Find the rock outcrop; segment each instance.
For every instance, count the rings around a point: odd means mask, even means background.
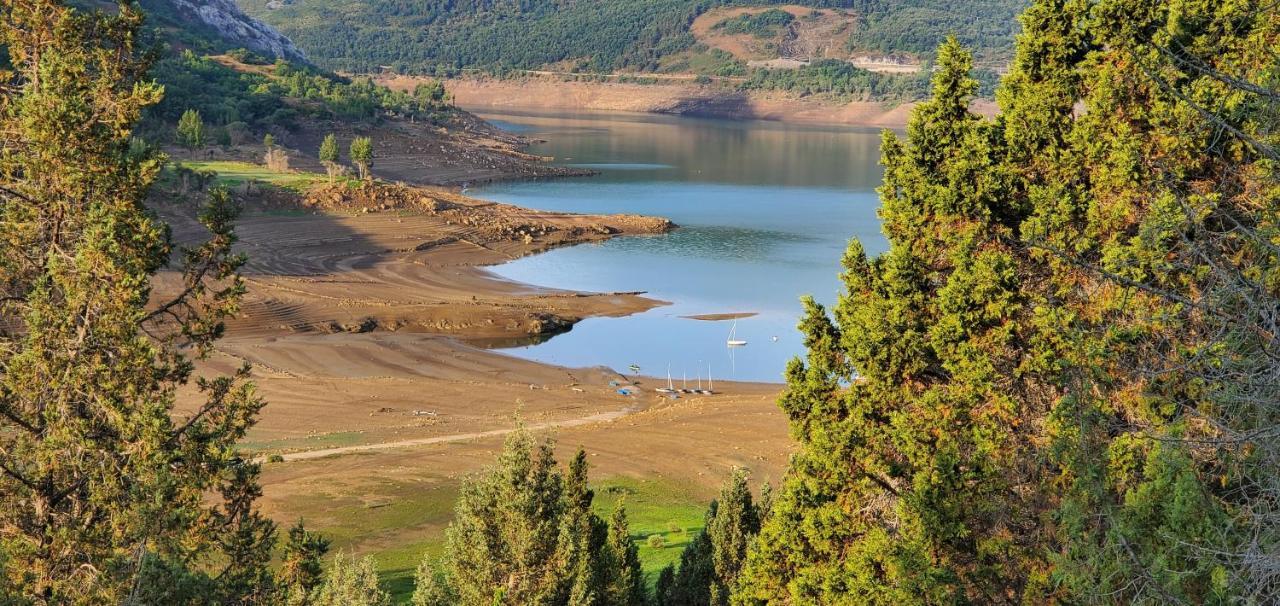
[[[232,43],[274,58],[283,58],[293,60],[306,60],[305,54],[288,38],[272,27],[246,14],[231,0],[167,0],[183,13],[217,32],[221,37]]]

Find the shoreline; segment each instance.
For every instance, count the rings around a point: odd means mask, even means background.
[[[256,382],[270,404],[248,440],[253,450],[264,454],[375,445],[386,442],[437,443],[441,430],[483,438],[510,424],[513,402],[528,421],[570,427],[616,408],[620,397],[610,382],[655,384],[657,379],[627,376],[608,368],[567,368],[484,349],[483,342],[550,338],[586,318],[627,316],[669,304],[637,292],[581,292],[507,280],[489,269],[502,263],[561,247],[622,237],[665,232],[676,227],[665,219],[627,215],[586,215],[535,210],[473,198],[447,191],[377,183],[344,189],[323,185],[282,206],[263,189],[247,196],[249,210],[239,221],[240,248],[250,256],[244,275],[249,291],[238,317],[227,321],[227,335],[201,369],[224,374],[245,363],[253,364]],[[777,393],[777,383],[726,383],[709,401],[734,401],[742,393]],[[159,207],[179,242],[194,240],[201,229],[174,207]],[[661,395],[643,386],[630,405],[640,411],[669,404]],[[414,394],[448,394],[449,405],[415,402]],[[175,274],[164,274],[157,279],[157,293],[174,287]],[[336,444],[323,436],[354,433]]]
[[[268,403],[240,446],[263,462],[261,512],[283,528],[304,517],[312,528],[335,538],[335,544],[359,554],[420,553],[423,545],[437,542],[449,519],[461,479],[492,463],[508,432],[521,425],[558,441],[557,458],[566,462],[580,446],[591,456],[592,482],[626,477],[647,485],[677,485],[700,503],[712,498],[732,469],[749,468],[758,478],[780,480],[793,447],[786,417],[775,403],[781,384],[717,382],[718,393],[670,398],[653,390],[666,382],[648,377],[626,377],[608,368],[566,368],[482,349],[467,340],[525,336],[590,317],[630,315],[665,304],[640,293],[585,293],[510,281],[490,271],[495,265],[558,247],[671,229],[671,223],[649,217],[552,213],[469,198],[453,190],[381,184],[340,195],[321,187],[299,195],[264,187],[242,187],[247,211],[238,223],[239,249],[249,255],[245,276],[249,292],[239,317],[229,322],[227,335],[197,367],[199,376],[228,376],[249,362],[256,394]],[[157,211],[172,227],[176,243],[198,240],[204,231],[180,204],[160,205]],[[178,391],[176,415],[189,414],[206,395],[188,384]],[[156,294],[181,286],[172,272],[157,277]],[[637,387],[632,396],[618,393],[618,383]]]
[[[679,81],[651,84],[571,81],[549,76],[527,76],[519,79],[502,80],[493,78],[469,77],[449,79],[444,82],[457,105],[471,112],[499,112],[512,110],[625,112],[735,120],[758,120],[819,126],[848,126],[903,130],[917,102],[842,101],[813,97],[800,98],[784,93],[768,91],[743,92],[730,88]],[[409,90],[421,79],[407,76],[377,77],[379,83],[394,89]],[[973,103],[973,110],[983,115],[994,115],[996,108],[994,100],[978,99]]]

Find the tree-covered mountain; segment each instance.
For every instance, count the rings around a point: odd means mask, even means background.
[[[1011,52],[1017,14],[1025,0],[553,0],[539,2],[527,0],[239,0],[248,12],[284,31],[319,64],[332,69],[367,72],[390,66],[399,72],[426,73],[472,68],[490,71],[508,68],[532,69],[567,61],[586,71],[660,71],[665,57],[700,49],[689,28],[694,19],[709,10],[723,7],[785,5],[847,9],[858,15],[858,26],[848,39],[849,50],[927,55],[949,34],[955,34],[963,44],[979,51],[979,56],[1003,56]]]

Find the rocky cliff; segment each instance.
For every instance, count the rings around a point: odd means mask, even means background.
[[[231,0],[166,0],[187,17],[195,20],[212,29],[223,38],[230,42],[262,54],[294,60],[306,60],[305,55],[291,40],[272,27],[247,15]]]

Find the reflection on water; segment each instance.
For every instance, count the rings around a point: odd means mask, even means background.
[[[879,134],[871,131],[835,127],[828,129],[762,123],[614,114],[485,114],[487,119],[547,141],[530,151],[564,163],[592,168],[602,174],[592,178],[486,186],[472,193],[485,198],[541,209],[594,213],[638,213],[669,217],[682,227],[668,235],[614,239],[598,245],[575,246],[521,259],[495,268],[495,272],[510,279],[547,286],[590,291],[642,291],[673,304],[627,318],[596,318],[581,322],[569,332],[539,344],[520,344],[503,350],[514,355],[570,366],[605,365],[624,372],[634,363],[645,374],[664,377],[669,364],[677,382],[683,375],[779,382],[787,360],[804,351],[796,329],[800,295],[811,294],[827,305],[834,302],[839,288],[839,261],[850,237],[859,237],[872,254],[885,248],[876,214]],[[700,321],[681,316],[750,311],[759,315],[737,321],[737,337],[750,341],[747,347],[730,349],[725,344],[733,321]]]

